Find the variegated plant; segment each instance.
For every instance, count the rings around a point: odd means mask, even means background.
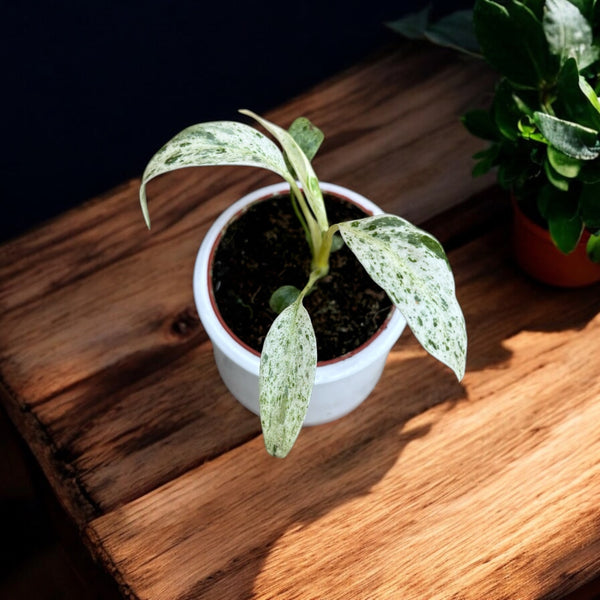
[[[316,340],[310,317],[303,304],[303,299],[329,270],[329,258],[337,231],[376,283],[385,290],[419,341],[428,352],[452,369],[460,381],[464,374],[467,342],[464,318],[455,295],[454,279],[446,256],[439,242],[429,234],[397,216],[387,214],[336,224],[329,224],[318,180],[310,162],[319,148],[324,135],[305,118],[297,119],[287,131],[249,111],[241,110],[243,114],[253,117],[278,141],[282,149],[258,130],[243,123],[224,121],[197,124],[183,130],[157,152],[146,167],[140,189],[140,203],[149,228],[150,224],[145,190],[147,182],[156,176],[184,167],[216,165],[238,165],[255,166],[275,171],[289,183],[294,209],[305,231],[312,259],[312,270],[303,290],[283,286],[274,291],[271,304],[280,311],[267,334],[261,353],[259,378],[260,414],[266,448],[273,456],[284,457],[290,451],[301,429],[311,396],[317,362]]]

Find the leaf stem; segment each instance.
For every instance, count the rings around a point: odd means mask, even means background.
[[[321,233],[317,223],[309,208],[303,195],[293,178],[289,178],[288,182],[290,186],[291,190],[304,217],[307,228],[305,231],[307,231],[309,235],[310,241],[309,243],[313,260],[313,262],[320,249],[321,243]]]
[[[330,226],[326,232],[322,236],[318,254],[315,257],[313,264],[313,269],[324,271],[322,276],[326,275],[329,269],[329,259],[331,252],[332,243],[334,234],[339,230],[339,224],[335,224]]]

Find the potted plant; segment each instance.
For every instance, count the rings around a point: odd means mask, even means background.
[[[600,102],[598,98],[600,60],[600,5],[593,0],[475,0],[473,11],[458,11],[432,22],[430,7],[389,24],[394,31],[413,39],[424,39],[483,58],[501,75],[489,110],[471,110],[464,115],[463,122],[471,133],[490,142],[489,148],[475,154],[476,163],[472,174],[478,176],[496,168],[498,183],[512,194],[515,212],[514,239],[517,260],[527,272],[544,282],[564,286],[584,285],[600,280],[600,197]]]
[[[491,142],[488,148],[476,154],[475,176],[497,167],[498,183],[513,194],[515,210],[515,241],[518,260],[525,269],[544,282],[567,286],[585,284],[600,280],[600,195],[600,101],[598,97],[600,60],[599,29],[600,9],[594,0],[576,0],[508,1],[476,0],[473,12],[473,25],[483,56],[501,75],[490,110],[474,110],[465,114],[463,121],[470,132]],[[545,245],[542,249],[522,249],[521,244],[540,238]]]
[[[453,276],[445,253],[436,239],[398,216],[386,214],[357,194],[318,180],[310,162],[317,151],[324,135],[305,118],[297,119],[287,131],[249,111],[243,110],[273,136],[281,148],[257,129],[241,122],[225,121],[202,123],[188,127],[165,144],[150,160],[144,172],[140,189],[140,202],[147,224],[150,228],[145,185],[156,176],[184,167],[216,165],[245,165],[269,169],[284,178],[283,186],[259,190],[234,205],[212,226],[199,251],[194,274],[195,295],[200,317],[213,343],[216,361],[226,385],[246,406],[259,413],[267,452],[280,457],[286,456],[296,440],[313,400],[323,397],[331,405],[356,391],[358,396],[338,413],[312,416],[310,422],[322,422],[352,409],[375,385],[389,351],[406,322],[426,350],[453,370],[460,381],[464,373],[467,341],[464,318],[455,296]],[[344,361],[335,356],[324,364],[318,364],[316,334],[305,304],[311,303],[319,312],[338,302],[335,298],[323,301],[319,298],[331,276],[332,257],[342,249],[357,259],[365,272],[387,295],[395,307],[371,337],[356,348],[342,350]],[[238,338],[242,335],[223,319],[223,306],[215,297],[221,282],[215,279],[216,265],[228,231],[244,221],[249,213],[254,220],[237,238],[251,237],[252,241],[241,248],[233,244],[233,260],[221,261],[229,266],[266,239],[282,237],[281,250],[296,266],[294,273],[301,273],[300,285],[267,274],[268,298],[258,307],[233,294],[245,325],[254,328],[254,314],[271,310],[272,321],[265,336],[253,349]],[[270,214],[253,210],[272,198],[276,210],[285,205],[298,223],[300,238],[269,229]],[[363,212],[357,217],[330,223],[323,192],[360,204]],[[265,256],[259,251],[255,260],[261,263],[255,274],[270,273],[267,264],[278,256]],[[355,314],[345,321],[358,320],[361,329],[361,314]],[[348,312],[356,312],[351,298]]]

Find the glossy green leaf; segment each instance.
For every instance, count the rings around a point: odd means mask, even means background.
[[[464,376],[467,342],[465,321],[455,295],[454,279],[446,256],[439,242],[429,234],[399,217],[392,215],[380,215],[339,224],[339,229],[343,239],[374,281],[384,289],[392,301],[404,316],[415,336],[427,351],[454,371],[459,380]]]
[[[545,186],[541,191],[538,198],[538,207],[542,215],[547,221],[550,235],[554,243],[563,253],[568,254],[574,250],[581,236],[583,229],[583,224],[578,214],[577,203],[569,194],[562,192],[551,186]]]
[[[592,160],[600,155],[600,145],[598,141],[598,131],[570,122],[563,120],[541,112],[536,112],[534,116],[535,122],[546,139],[558,150],[570,157],[583,160]]]
[[[598,233],[591,235],[586,245],[586,250],[587,254],[591,261],[596,263],[600,263],[600,231]]]
[[[238,165],[260,167],[273,171],[289,181],[291,177],[287,169],[281,151],[271,140],[255,129],[242,123],[226,121],[218,121],[193,125],[183,130],[166,143],[150,160],[143,174],[139,193],[142,210],[147,226],[150,227],[150,219],[147,205],[146,184],[153,178],[165,173],[187,167],[226,165]]]
[[[561,216],[557,216],[548,220],[550,234],[553,241],[556,245],[563,253],[567,254],[573,251],[577,246],[583,230],[583,225],[580,218],[576,216],[570,218],[566,218]]]
[[[586,80],[583,76],[580,75],[578,83],[580,89],[586,97],[594,109],[600,114],[600,100],[592,87]]]
[[[575,58],[569,58],[562,67],[557,84],[558,98],[568,120],[596,130],[600,129],[600,104],[594,91],[580,75]]]
[[[431,12],[431,6],[428,5],[418,12],[410,13],[399,19],[385,23],[389,28],[407,38],[415,40],[424,38],[424,34],[429,24],[429,20]]]
[[[273,135],[281,145],[298,178],[301,183],[303,191],[320,228],[322,232],[327,231],[329,226],[322,194],[320,188],[318,179],[309,160],[293,137],[285,130],[273,123],[248,110],[242,109],[240,112],[255,119]]]
[[[553,186],[562,191],[567,192],[569,188],[569,181],[559,173],[555,171],[549,161],[545,161],[544,166],[544,170],[546,174],[548,180]]]
[[[498,156],[499,150],[499,144],[492,144],[490,147],[473,155],[473,158],[478,161],[473,168],[472,173],[472,177],[477,177],[485,174],[492,169]]]
[[[577,7],[582,14],[590,23],[593,19],[593,10],[597,0],[569,0],[571,4]]]
[[[588,184],[592,184],[600,182],[600,159],[589,161],[585,161],[579,174],[578,179],[583,182]]]
[[[513,141],[517,140],[520,136],[519,124],[524,114],[520,107],[516,102],[513,88],[507,80],[502,80],[497,87],[493,103],[493,108],[494,118],[497,126],[502,135],[508,139]]]
[[[317,357],[316,339],[310,318],[300,298],[278,315],[268,332],[264,342],[261,354],[259,374],[259,394],[260,416],[265,446],[270,455],[282,458],[289,453],[303,425],[311,395],[316,371]]]
[[[439,19],[428,27],[424,33],[425,37],[435,44],[442,46],[451,48],[475,55],[480,55],[481,51],[480,46],[475,35],[472,10],[458,10]]]
[[[462,121],[467,130],[474,136],[487,140],[493,141],[498,139],[498,132],[489,111],[480,109],[475,109],[467,112],[462,116]]]
[[[598,50],[593,44],[593,35],[591,27],[587,20],[576,6],[568,0],[546,0],[543,22],[543,27],[550,51],[559,58],[561,64],[570,58],[575,58],[581,70],[598,59]]]
[[[580,215],[587,227],[594,229],[600,229],[600,183],[596,183],[594,184],[587,184],[582,186],[582,190],[579,199],[579,205]]]
[[[277,289],[271,296],[269,300],[269,305],[271,309],[274,312],[278,314],[297,300],[301,292],[298,288],[292,285],[284,285]]]
[[[475,31],[484,56],[489,63],[503,75],[517,85],[535,89],[539,82],[550,79],[555,68],[555,63],[550,54],[542,25],[534,13],[524,4],[515,0],[508,0],[502,4],[491,0],[476,0],[474,8]]]
[[[317,127],[306,117],[300,117],[295,119],[289,128],[288,132],[298,144],[310,162],[318,151],[324,139],[324,133]]]
[[[582,166],[582,161],[578,159],[570,157],[556,149],[556,148],[550,145],[551,146],[547,146],[547,155],[549,163],[557,173],[567,178],[574,178],[578,176]]]
[[[431,9],[429,5],[420,11],[408,14],[398,20],[385,23],[389,28],[409,39],[418,40],[427,40],[440,46],[452,48],[473,55],[480,55],[480,49],[474,31],[472,10],[459,10],[444,16],[434,22],[430,21]]]

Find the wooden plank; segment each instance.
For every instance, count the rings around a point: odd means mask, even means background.
[[[132,182],[0,247],[0,389],[6,408],[37,456],[65,504],[71,507],[79,522],[151,489],[187,465],[200,463],[256,431],[256,427],[241,426],[245,433],[228,441],[212,436],[203,441],[203,450],[173,467],[157,467],[158,479],[136,478],[126,491],[126,476],[110,475],[100,467],[125,455],[117,449],[99,451],[124,436],[145,441],[162,426],[155,423],[146,433],[123,432],[142,416],[122,405],[127,390],[140,395],[144,382],[156,382],[155,374],[175,369],[188,382],[197,369],[185,363],[187,353],[209,374],[220,399],[224,393],[215,379],[206,337],[196,317],[191,290],[192,265],[203,234],[222,209],[249,190],[278,180],[266,171],[224,167],[184,170],[152,181],[149,190],[154,232],[146,232],[137,203],[138,180]],[[327,82],[268,115],[282,124],[303,113],[323,125],[328,137],[317,163],[321,177],[354,186],[392,211],[402,212],[420,222],[474,193],[490,182],[470,178],[471,152],[481,145],[464,130],[457,117],[468,107],[483,102],[493,76],[480,62],[465,62],[452,53],[427,46],[403,44]],[[164,420],[164,392],[155,385],[157,416]],[[196,410],[199,419],[205,410],[202,399]],[[245,420],[234,410],[231,419]],[[113,484],[102,487],[103,476]]]
[[[490,185],[490,178],[472,180],[470,176],[471,154],[482,147],[482,142],[469,135],[458,119],[469,108],[486,104],[495,75],[479,61],[468,61],[434,47],[409,44],[400,45],[338,76],[267,115],[284,125],[302,113],[314,120],[326,132],[326,141],[314,163],[321,178],[354,188],[385,208],[420,223]],[[152,183],[149,194],[155,232],[151,237],[145,235],[137,200],[138,180],[134,180],[28,234],[4,244],[0,253],[0,312],[4,313],[81,279],[119,260],[189,229],[198,228],[197,235],[202,235],[202,227],[236,198],[259,184],[277,180],[250,169],[192,169],[166,176]],[[157,148],[165,140],[156,140]]]
[[[503,231],[497,231],[451,254],[471,336],[468,371],[462,386],[405,335],[390,355],[384,376],[372,396],[354,413],[330,425],[305,429],[290,456],[281,462],[266,455],[259,437],[171,481],[152,492],[91,522],[88,533],[122,583],[138,598],[246,598],[373,597],[494,599],[556,597],[583,584],[600,570],[600,537],[597,500],[600,496],[600,435],[598,431],[600,383],[594,354],[588,351],[600,332],[597,288],[573,291],[548,290],[518,275],[507,256]]]
[[[326,130],[326,143],[315,164],[321,178],[353,187],[389,210],[430,226],[457,250],[450,254],[470,333],[469,373],[461,386],[405,334],[390,356],[383,381],[360,409],[334,424],[306,430],[287,461],[275,461],[264,453],[257,419],[235,403],[217,377],[209,343],[195,313],[191,291],[192,266],[201,237],[220,211],[251,188],[276,181],[270,173],[239,169],[190,169],[154,180],[150,190],[154,232],[146,232],[139,212],[136,180],[0,248],[0,396],[6,409],[42,465],[60,500],[128,594],[140,598],[401,597],[522,598],[554,597],[580,586],[600,571],[598,515],[600,441],[597,432],[599,382],[591,348],[598,336],[598,288],[573,291],[548,290],[523,278],[509,262],[505,228],[472,239],[471,225],[501,216],[492,197],[443,213],[489,185],[490,179],[470,179],[471,153],[482,146],[465,132],[457,119],[466,109],[484,103],[494,77],[480,64],[428,46],[405,44],[339,76],[267,116],[283,124],[304,113]]]

